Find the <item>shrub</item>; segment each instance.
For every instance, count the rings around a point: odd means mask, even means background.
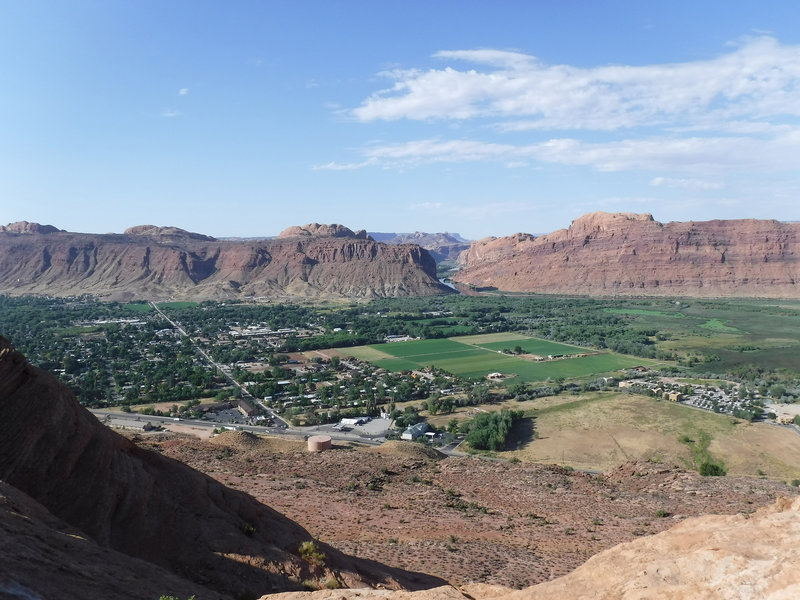
[[[324,567],[326,558],[324,554],[320,550],[315,542],[311,540],[302,542],[299,546],[298,551],[301,558],[313,566]]]
[[[699,466],[699,473],[703,476],[726,476],[727,471],[723,465],[719,463],[708,461],[704,461]]]

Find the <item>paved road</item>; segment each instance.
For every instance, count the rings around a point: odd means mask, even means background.
[[[155,302],[150,301],[150,304],[157,313],[163,318],[184,337],[188,338],[195,351],[228,380],[233,385],[240,388],[243,398],[254,401],[260,406],[265,413],[275,421],[277,425],[285,425],[287,429],[290,425],[275,413],[259,399],[252,396],[247,389],[230,375],[227,368],[213,360],[213,358],[200,347],[195,341],[182,327],[178,322],[171,319],[159,308]]]
[[[286,428],[223,423],[210,421],[189,419],[179,419],[168,417],[94,409],[89,410],[102,422],[111,419],[130,422],[132,426],[137,426],[147,422],[164,426],[173,425],[177,423],[208,429],[233,427],[237,430],[263,434],[278,435],[302,439],[308,438],[311,433],[301,430]],[[327,433],[333,440],[342,441],[353,441],[369,445],[380,445],[385,440],[375,440],[345,433]]]

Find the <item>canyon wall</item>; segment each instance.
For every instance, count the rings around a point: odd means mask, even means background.
[[[800,293],[800,224],[765,220],[716,220],[704,222],[682,222],[658,223],[650,214],[612,213],[595,212],[576,219],[569,228],[538,237],[526,234],[479,240],[459,256],[463,268],[451,279],[465,286],[497,288],[502,291],[602,295],[629,295],[717,297],[798,297]]]
[[[60,231],[52,227],[26,223],[9,225],[0,230],[0,293],[66,296],[89,294],[108,299],[123,300],[135,298],[162,299],[229,299],[259,297],[338,297],[359,298],[430,295],[448,293],[448,288],[437,281],[434,259],[417,245],[386,245],[373,240],[363,232],[355,233],[339,225],[323,226],[315,224],[289,229],[275,239],[255,241],[224,241],[174,228],[141,226],[129,229],[123,234],[83,234]]]

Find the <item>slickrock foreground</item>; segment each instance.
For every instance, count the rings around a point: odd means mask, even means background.
[[[523,233],[501,238],[487,238],[473,243],[458,259],[465,266],[452,280],[468,286],[496,288],[503,291],[600,295],[636,295],[659,296],[682,295],[701,297],[797,297],[800,292],[800,224],[750,219],[659,223],[649,214],[594,212],[576,219],[568,228],[538,237]]]

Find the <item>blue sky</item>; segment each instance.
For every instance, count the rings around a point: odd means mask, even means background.
[[[0,221],[33,220],[73,231],[118,232],[136,224],[172,225],[216,236],[273,236],[287,226],[317,221],[376,231],[455,231],[472,238],[523,231],[541,233],[567,226],[572,219],[593,210],[649,212],[659,221],[729,218],[800,218],[800,2],[493,1],[260,1],[256,2],[0,0]]]

